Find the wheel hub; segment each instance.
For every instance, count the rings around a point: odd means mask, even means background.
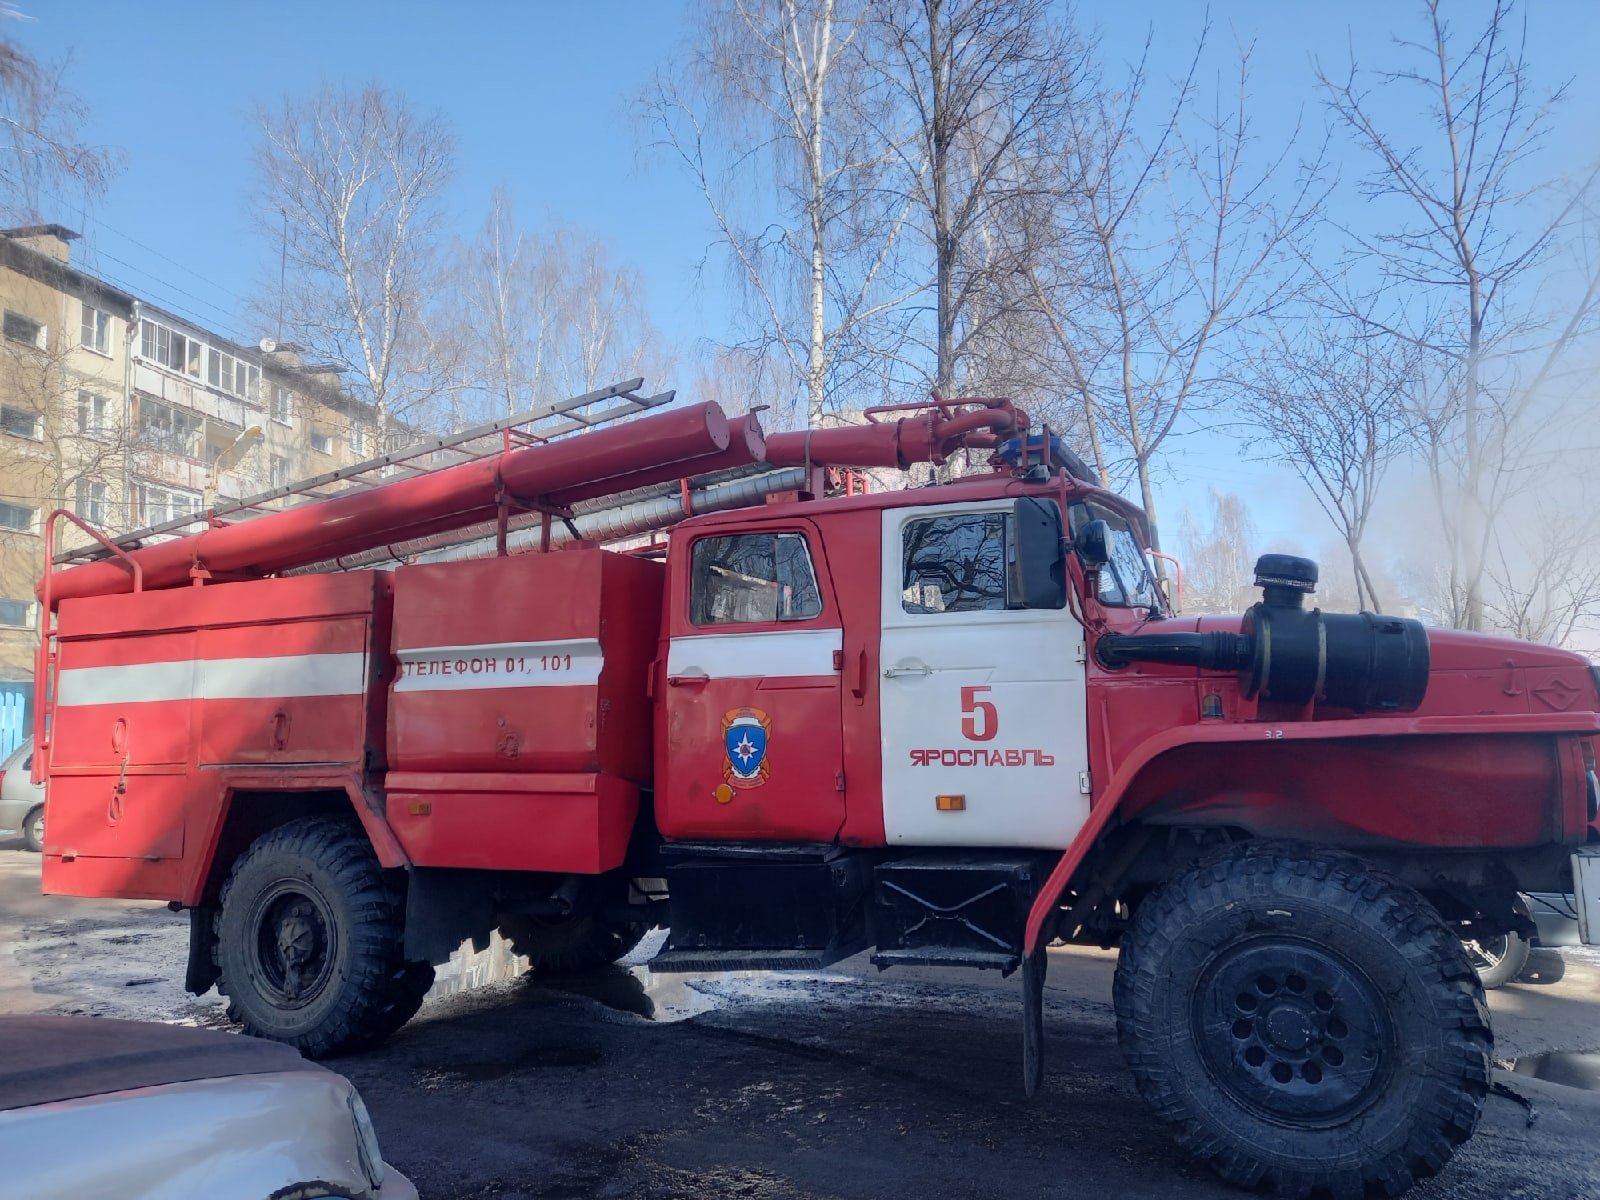
[[[1215,956],[1191,999],[1191,1024],[1207,1066],[1218,1083],[1238,1101],[1270,1119],[1293,1126],[1332,1123],[1366,1104],[1381,1087],[1392,1064],[1391,1024],[1380,993],[1360,969],[1336,952],[1310,943],[1274,938],[1236,944]]]
[[[253,947],[253,968],[264,993],[281,1008],[301,1007],[320,995],[332,971],[331,916],[320,896],[299,889],[292,881],[285,881],[266,891],[256,904],[252,915],[257,933]]]

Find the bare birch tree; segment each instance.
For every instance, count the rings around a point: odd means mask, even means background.
[[[985,341],[994,325],[1016,312],[1017,253],[1028,241],[1018,235],[1041,198],[1053,190],[1053,141],[1086,50],[1069,23],[1045,0],[897,0],[877,7],[874,38],[881,47],[880,67],[910,130],[908,138],[888,139],[898,146],[898,189],[915,208],[917,225],[927,243],[927,289],[932,292],[929,383],[941,393],[953,394],[962,387],[962,365]]]
[[[1381,599],[1363,547],[1384,479],[1395,462],[1409,457],[1413,446],[1412,397],[1417,384],[1417,354],[1411,347],[1380,335],[1365,337],[1359,323],[1318,315],[1279,327],[1251,354],[1242,385],[1241,416],[1251,440],[1266,449],[1268,458],[1292,469],[1305,485],[1338,533],[1350,562],[1358,607],[1381,613]]]
[[[39,62],[9,36],[9,23],[25,19],[7,3],[0,10],[0,96],[0,215],[9,225],[40,221],[46,211],[59,212],[60,201],[54,194],[73,184],[87,201],[101,196],[114,165],[109,151],[84,142],[80,131],[88,113],[82,101],[66,86],[64,66]]]
[[[284,331],[314,353],[347,369],[349,387],[373,405],[381,425],[390,414],[421,403],[444,385],[422,334],[437,248],[440,195],[453,170],[454,138],[440,117],[420,117],[396,94],[371,85],[359,90],[323,89],[307,100],[287,100],[276,110],[259,112],[261,138],[254,152],[258,178],[255,206],[263,235],[273,243],[282,238],[287,280],[283,303]],[[278,295],[275,278],[268,294]]]
[[[1232,613],[1242,611],[1256,600],[1252,592],[1253,566],[1258,549],[1258,533],[1243,501],[1238,495],[1213,489],[1210,494],[1209,524],[1203,528],[1193,512],[1185,509],[1180,518],[1177,542],[1182,548],[1184,568],[1182,608],[1187,613]]]
[[[1525,28],[1514,20],[1515,0],[1497,0],[1484,20],[1459,34],[1446,20],[1441,0],[1421,0],[1422,30],[1416,38],[1399,42],[1408,65],[1368,73],[1352,62],[1343,76],[1318,75],[1332,113],[1374,164],[1362,187],[1368,205],[1400,216],[1392,226],[1370,235],[1352,234],[1357,245],[1396,291],[1392,315],[1379,329],[1428,351],[1434,376],[1419,418],[1448,550],[1452,622],[1468,629],[1483,628],[1485,574],[1499,516],[1522,484],[1516,449],[1530,443],[1530,424],[1554,418],[1546,392],[1567,352],[1594,333],[1600,295],[1600,271],[1593,268],[1552,308],[1551,268],[1570,242],[1596,184],[1593,169],[1562,195],[1538,170],[1537,155],[1561,92],[1537,96],[1528,77]],[[1413,111],[1420,102],[1428,123],[1428,140],[1418,145],[1388,126],[1381,109]],[[1409,323],[1408,314],[1427,312],[1426,330]]]
[[[1578,635],[1593,632],[1600,624],[1600,518],[1592,503],[1577,505],[1545,504],[1537,507],[1531,520],[1514,536],[1497,536],[1486,570],[1485,624],[1519,639],[1553,645],[1569,646]]]
[[[753,362],[779,363],[803,392],[807,425],[818,425],[836,393],[858,387],[899,340],[887,319],[907,297],[896,290],[894,263],[900,249],[908,206],[885,201],[875,182],[890,147],[878,139],[862,43],[870,5],[863,0],[720,0],[703,10],[693,53],[678,75],[657,77],[641,101],[658,146],[687,170],[701,192],[745,304],[749,333],[734,346]]]
[[[1228,92],[1202,103],[1195,82],[1204,47],[1203,38],[1187,74],[1141,138],[1148,80],[1143,62],[1118,86],[1096,78],[1069,108],[1062,166],[1063,183],[1051,251],[1028,266],[1033,298],[1061,351],[1070,390],[1079,398],[1094,468],[1111,486],[1118,457],[1129,465],[1154,533],[1158,518],[1151,467],[1187,417],[1224,399],[1229,363],[1265,319],[1299,291],[1294,244],[1312,222],[1325,189],[1319,180],[1320,156],[1305,164],[1294,160],[1296,137],[1266,156],[1258,146],[1249,115],[1250,48],[1240,49]]]

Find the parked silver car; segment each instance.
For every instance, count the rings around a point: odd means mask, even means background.
[[[84,1200],[89,1197],[203,1197],[207,1200],[260,1200],[269,1197],[418,1200],[410,1181],[384,1163],[366,1108],[348,1079],[304,1059],[290,1046],[240,1035],[151,1023],[78,1017],[0,1016],[0,1159],[6,1171],[0,1194],[32,1200]]]
[[[0,766],[0,836],[20,834],[29,850],[42,852],[44,829],[44,788],[31,781],[32,739],[25,739]]]

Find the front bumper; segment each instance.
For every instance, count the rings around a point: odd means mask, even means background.
[[[1586,945],[1600,945],[1600,847],[1592,847],[1577,851],[1572,860],[1575,904],[1577,908],[1581,941]]]

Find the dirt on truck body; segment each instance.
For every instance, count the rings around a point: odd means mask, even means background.
[[[1076,456],[1007,401],[983,399],[877,409],[863,426],[770,436],[706,403],[536,440],[495,425],[493,452],[249,519],[218,512],[200,535],[136,535],[59,565],[44,581],[36,771],[49,782],[45,891],[164,900],[191,913],[190,990],[220,986],[245,1029],[325,1055],[381,1040],[410,1018],[447,953],[498,928],[540,969],[600,966],[628,954],[652,926],[670,928],[654,971],[815,969],[866,950],[873,962],[1020,971],[1024,1012],[1023,1084],[1039,1082],[1045,946],[1053,940],[1118,946],[1117,1036],[1140,1091],[1187,1149],[1232,1181],[1301,1196],[1398,1192],[1436,1171],[1473,1132],[1487,1089],[1493,1033],[1461,937],[1522,928],[1519,891],[1576,891],[1595,938],[1598,690],[1585,659],[1546,647],[1427,628],[1406,618],[1315,610],[1315,564],[1275,554],[1256,564],[1262,600],[1239,617],[1180,618],[1153,568],[1143,513],[1093,484]],[[965,453],[991,466],[951,484],[869,494],[853,468],[905,468]]]

